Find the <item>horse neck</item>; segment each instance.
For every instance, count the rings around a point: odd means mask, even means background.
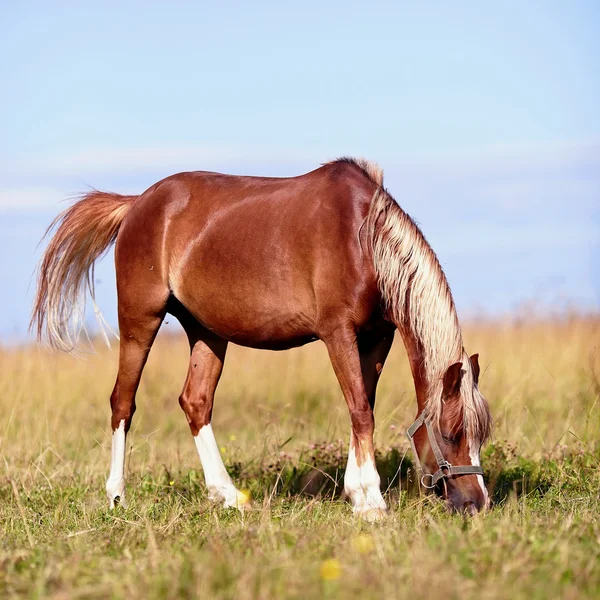
[[[410,365],[415,387],[418,409],[419,414],[425,408],[431,396],[436,395],[435,381],[441,381],[443,373],[432,372],[430,369],[432,364],[430,351],[427,355],[422,344],[412,332],[404,328],[398,328],[403,339]],[[434,361],[433,364],[443,364],[448,363],[447,367],[461,358],[449,356],[442,361]]]
[[[424,408],[427,400],[428,382],[427,374],[424,367],[424,355],[422,347],[418,342],[414,335],[401,328],[399,328],[405,347],[409,361],[414,382],[417,400],[418,410],[419,414]]]
[[[437,388],[441,383],[445,370],[452,364],[462,359],[463,350],[462,337],[454,303],[446,278],[435,254],[416,224],[383,189],[378,189],[372,199],[367,222],[372,241],[372,256],[379,287],[388,317],[402,333],[411,362],[419,404],[424,407],[428,394],[433,400],[437,395]],[[439,407],[435,400],[433,406],[435,413]]]

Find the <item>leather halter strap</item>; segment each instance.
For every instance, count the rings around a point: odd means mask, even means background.
[[[482,467],[474,465],[454,466],[445,459],[437,442],[431,422],[425,415],[425,411],[422,411],[414,423],[408,428],[406,433],[411,445],[412,450],[415,457],[419,473],[421,474],[420,481],[422,486],[430,489],[434,488],[441,479],[470,474],[476,474],[483,475],[483,471]],[[416,432],[425,423],[430,446],[438,465],[438,469],[434,474],[424,473],[414,441],[414,436]],[[427,484],[426,478],[431,478]]]

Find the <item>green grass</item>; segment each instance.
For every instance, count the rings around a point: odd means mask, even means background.
[[[392,488],[387,495],[392,507],[388,520],[374,526],[353,519],[348,506],[339,500],[310,497],[276,488],[294,485],[294,478],[301,479],[305,468],[290,464],[281,470],[281,478],[264,476],[259,480],[240,478],[253,490],[254,508],[243,513],[214,507],[208,502],[197,470],[172,472],[160,467],[156,475],[130,476],[131,506],[112,512],[105,508],[101,478],[71,477],[26,491],[21,487],[17,504],[14,490],[8,486],[2,491],[4,551],[1,556],[3,596],[110,597],[167,598],[207,596],[245,598],[268,597],[393,597],[410,592],[418,597],[435,596],[441,588],[447,597],[593,597],[600,588],[600,545],[598,457],[584,453],[542,463],[517,460],[498,473],[497,506],[486,515],[472,519],[447,514],[439,502]],[[339,562],[340,578],[328,581],[321,576],[322,562],[332,558]],[[487,457],[487,465],[505,452],[494,447]]]
[[[466,330],[468,349],[481,352],[486,369],[481,383],[497,421],[495,437],[482,456],[494,508],[472,519],[448,514],[437,499],[418,495],[410,479],[411,461],[402,432],[415,415],[412,386],[399,342],[385,370],[377,406],[377,459],[391,513],[384,522],[373,525],[355,519],[340,493],[346,454],[348,416],[322,349],[316,347],[280,354],[231,349],[215,410],[215,432],[224,450],[224,460],[239,487],[251,491],[252,508],[242,513],[213,506],[208,500],[191,436],[176,401],[186,368],[185,343],[176,338],[159,341],[144,379],[128,447],[128,507],[109,512],[103,490],[110,454],[108,399],[116,366],[116,353],[103,351],[83,361],[26,348],[0,351],[0,448],[4,473],[0,479],[0,597],[55,598],[394,598],[575,598],[600,596],[600,468],[598,385],[594,372],[599,325],[595,320],[529,326],[480,325]]]

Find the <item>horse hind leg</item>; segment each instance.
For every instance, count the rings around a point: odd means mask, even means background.
[[[248,502],[248,498],[235,487],[223,463],[211,426],[211,421],[215,390],[221,375],[228,342],[212,334],[198,324],[186,318],[181,320],[189,339],[191,352],[188,374],[179,401],[189,424],[203,468],[209,499],[216,502],[222,502],[224,507],[241,507]]]
[[[119,305],[120,349],[117,379],[110,400],[111,407],[112,447],[110,472],[106,485],[106,491],[111,509],[118,503],[125,507],[125,479],[124,472],[126,449],[126,439],[136,407],[135,398],[141,377],[149,352],[166,312],[166,295],[163,302],[155,300],[154,307],[124,307],[120,298]],[[152,295],[146,295],[145,299],[151,299]]]

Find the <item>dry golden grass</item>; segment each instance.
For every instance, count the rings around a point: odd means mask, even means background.
[[[600,582],[598,475],[600,343],[600,319],[592,317],[529,324],[475,323],[464,328],[467,350],[480,353],[482,391],[489,400],[496,423],[494,440],[486,456],[487,466],[502,477],[524,460],[532,469],[544,469],[546,488],[506,501],[487,515],[466,523],[460,518],[448,516],[433,501],[392,493],[391,517],[381,526],[371,528],[352,520],[350,508],[340,501],[318,501],[299,494],[274,494],[269,478],[255,482],[239,471],[240,465],[254,465],[254,473],[278,458],[283,444],[293,467],[311,443],[348,438],[349,416],[324,348],[319,343],[280,354],[230,347],[212,421],[226,464],[253,489],[256,510],[242,517],[210,506],[201,487],[197,454],[177,399],[187,370],[187,344],[180,335],[160,335],[144,373],[128,447],[128,510],[109,513],[102,488],[110,460],[109,397],[116,373],[117,351],[104,349],[81,360],[30,346],[0,351],[0,447],[4,469],[0,513],[0,595],[47,597],[193,597],[199,594],[218,597],[329,596],[344,597],[437,596],[443,586],[449,597],[593,596]],[[404,430],[416,414],[413,386],[401,341],[398,337],[381,378],[376,409],[376,443],[379,448],[404,447]]]

